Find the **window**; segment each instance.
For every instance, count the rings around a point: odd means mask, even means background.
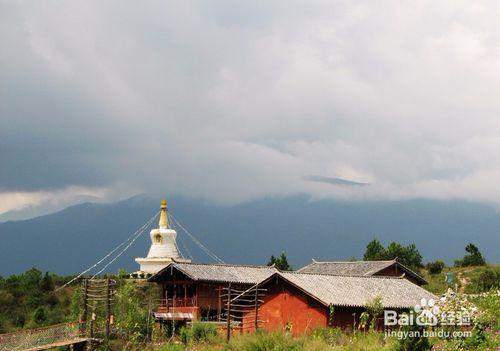
[[[154,238],[155,243],[160,244],[162,244],[162,238],[161,233],[160,235],[159,233],[155,235]]]

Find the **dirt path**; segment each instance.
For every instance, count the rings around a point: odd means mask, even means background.
[[[460,283],[460,285],[459,289],[458,289],[460,293],[464,293],[465,288],[470,282],[470,280],[463,275],[463,272],[459,272],[457,275],[457,277]]]

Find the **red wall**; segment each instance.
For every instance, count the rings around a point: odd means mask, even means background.
[[[287,323],[291,323],[292,329],[292,335],[297,336],[309,332],[318,327],[323,327],[327,326],[328,316],[328,312],[327,308],[311,299],[301,291],[287,284],[273,282],[267,286],[268,290],[262,304],[259,309],[259,319],[263,322],[259,323],[259,327],[267,331],[284,331]],[[245,317],[245,331],[254,332],[253,326],[255,318],[252,312]]]

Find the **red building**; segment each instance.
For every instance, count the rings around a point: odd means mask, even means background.
[[[158,323],[169,323],[174,320],[184,323],[197,320],[218,323],[222,328],[230,325],[234,332],[252,332],[256,326],[269,331],[287,330],[298,336],[317,327],[336,326],[343,328],[351,328],[359,322],[359,317],[369,303],[379,296],[385,309],[406,310],[418,304],[422,298],[431,299],[436,297],[412,282],[401,277],[381,276],[346,276],[292,272],[281,272],[272,267],[181,263],[172,263],[153,276],[148,280],[162,285],[162,303],[155,313],[155,317]]]

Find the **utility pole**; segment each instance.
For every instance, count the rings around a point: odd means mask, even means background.
[[[231,284],[230,282],[228,286],[227,305],[227,341],[229,341],[231,336]]]

